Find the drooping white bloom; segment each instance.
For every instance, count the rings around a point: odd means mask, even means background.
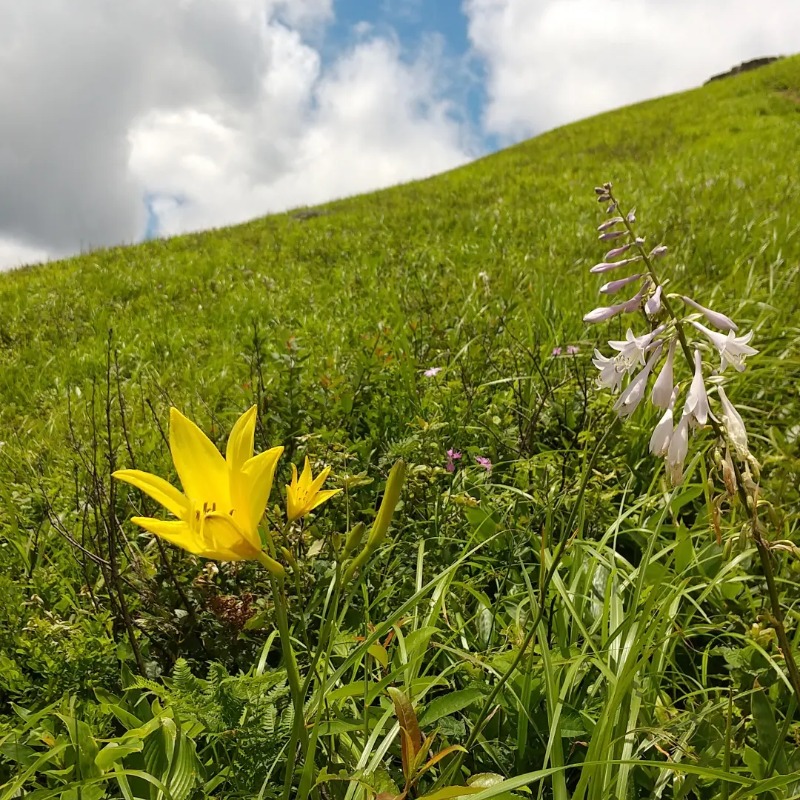
[[[651,372],[661,353],[661,346],[659,345],[650,357],[644,367],[629,384],[625,390],[620,396],[614,405],[614,409],[621,418],[627,417],[634,413],[645,394],[648,380]]]
[[[676,485],[682,481],[684,464],[688,451],[689,421],[689,415],[684,414],[674,429],[668,447],[666,458],[667,468],[671,484]]]
[[[622,364],[619,358],[608,358],[596,349],[595,356],[592,361],[594,365],[600,372],[597,381],[598,387],[610,389],[614,394],[621,389],[622,381],[627,371],[626,365]]]
[[[645,364],[647,351],[653,346],[654,340],[664,329],[663,325],[650,332],[639,336],[634,335],[633,331],[629,327],[626,333],[626,340],[612,340],[608,343],[610,347],[620,353],[620,358],[631,367],[637,363]]]
[[[657,457],[666,456],[669,448],[673,433],[673,411],[675,402],[677,395],[677,390],[672,394],[666,410],[656,426],[651,436],[649,444],[649,452]]]
[[[720,371],[724,371],[729,364],[739,371],[743,371],[745,367],[744,358],[748,356],[757,354],[759,351],[749,345],[753,335],[752,331],[739,337],[735,336],[733,330],[725,334],[712,331],[698,322],[690,321],[693,326],[707,337],[719,352],[721,359]]]
[[[660,312],[662,304],[661,298],[662,292],[662,286],[658,284],[653,294],[647,301],[645,304],[645,310],[648,315],[654,316]]]
[[[699,425],[706,425],[709,414],[709,405],[702,370],[702,359],[699,350],[695,350],[694,356],[695,362],[695,372],[683,410],[683,416],[689,416]]]
[[[721,313],[705,307],[690,298],[685,296],[680,296],[684,303],[704,315],[712,325],[724,331],[738,331],[738,326],[728,317]]]
[[[609,294],[613,294],[631,283],[641,279],[643,277],[643,273],[638,273],[627,277],[609,282],[603,285],[600,289],[600,293]]]
[[[653,405],[659,408],[665,409],[669,407],[673,395],[674,377],[674,356],[677,340],[673,338],[670,344],[665,362],[654,384],[651,397]]]
[[[741,460],[746,460],[749,455],[748,441],[747,434],[742,417],[737,410],[729,400],[721,384],[717,389],[722,408],[722,420],[724,428],[737,455]]]

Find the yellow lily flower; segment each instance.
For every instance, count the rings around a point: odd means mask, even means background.
[[[174,464],[183,488],[183,493],[158,476],[138,470],[123,469],[114,472],[112,477],[139,488],[171,512],[178,520],[164,520],[147,517],[133,517],[132,522],[191,553],[207,558],[226,561],[252,559],[265,560],[257,528],[264,513],[278,460],[284,447],[276,447],[253,456],[256,405],[237,419],[228,439],[225,459],[199,427],[174,408],[170,409],[169,443]]]
[[[319,491],[330,472],[331,468],[327,467],[322,470],[316,479],[312,479],[312,472],[308,457],[306,457],[303,471],[298,480],[297,467],[292,463],[292,483],[286,486],[287,496],[287,515],[290,522],[302,517],[327,500],[341,491],[341,489]]]

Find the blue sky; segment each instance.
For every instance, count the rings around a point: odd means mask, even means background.
[[[497,137],[481,131],[480,121],[481,113],[486,101],[485,84],[485,69],[483,63],[471,50],[467,29],[467,19],[460,0],[404,0],[392,2],[388,0],[342,0],[334,3],[335,19],[327,30],[322,52],[324,60],[328,63],[335,59],[344,47],[351,46],[366,36],[375,35],[396,38],[401,45],[403,57],[413,60],[418,53],[421,43],[433,38],[441,42],[443,59],[449,68],[452,77],[446,89],[459,113],[479,138],[481,153],[490,152],[500,147]]]
[[[48,0],[48,14],[41,14],[36,4],[0,0],[0,237],[0,269],[111,245],[224,225],[437,174],[515,142],[598,112],[692,87],[748,58],[800,52],[800,1],[778,0],[757,4],[749,0],[379,0],[142,0],[111,4],[104,0]]]

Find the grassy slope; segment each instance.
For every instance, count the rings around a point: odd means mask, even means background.
[[[703,299],[757,320],[763,313],[743,292],[749,271],[768,276],[776,307],[769,320],[775,333],[790,322],[800,298],[796,155],[800,150],[800,57],[765,69],[689,92],[599,116],[546,134],[443,176],[322,206],[321,215],[301,221],[291,214],[268,217],[238,227],[92,253],[56,264],[0,275],[0,430],[13,451],[16,438],[29,452],[59,447],[66,387],[102,374],[107,331],[113,327],[123,363],[133,376],[145,371],[183,405],[203,396],[213,407],[237,390],[249,374],[242,358],[256,319],[276,349],[294,335],[310,359],[305,368],[313,374],[348,372],[349,353],[382,322],[400,334],[414,321],[428,327],[418,368],[437,361],[437,330],[456,320],[481,271],[489,273],[495,293],[518,293],[517,326],[536,325],[546,346],[584,336],[580,313],[595,304],[596,281],[585,270],[600,254],[591,234],[598,213],[591,200],[591,186],[602,179],[612,179],[625,199],[638,207],[649,236],[667,241],[680,264],[686,265],[682,279]],[[406,336],[399,335],[394,347],[405,350]]]

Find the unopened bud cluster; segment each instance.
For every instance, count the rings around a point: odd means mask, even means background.
[[[607,219],[597,228],[599,241],[614,243],[601,262],[589,269],[594,274],[614,273],[614,277],[599,289],[603,295],[614,295],[624,289],[628,299],[592,310],[583,317],[585,323],[599,323],[619,315],[637,313],[648,329],[636,335],[629,326],[625,340],[612,340],[607,343],[614,352],[609,358],[596,349],[593,363],[599,371],[598,385],[620,395],[613,408],[620,417],[629,417],[648,395],[652,405],[664,411],[650,438],[650,453],[665,458],[669,479],[674,485],[682,481],[691,432],[713,423],[716,431],[723,434],[723,471],[728,489],[735,459],[745,480],[751,480],[750,466],[757,470],[757,464],[749,452],[746,431],[741,416],[726,395],[721,375],[729,365],[739,372],[745,369],[744,359],[759,352],[750,345],[752,331],[738,337],[738,326],[726,315],[703,306],[687,296],[668,292],[668,284],[657,277],[655,265],[668,251],[663,243],[648,249],[643,238],[634,231],[635,209],[623,214],[609,182],[594,189],[598,202],[606,205]],[[685,377],[680,376],[682,362],[686,364]],[[711,401],[718,407],[717,415],[713,413]],[[710,402],[707,384],[713,389]]]

